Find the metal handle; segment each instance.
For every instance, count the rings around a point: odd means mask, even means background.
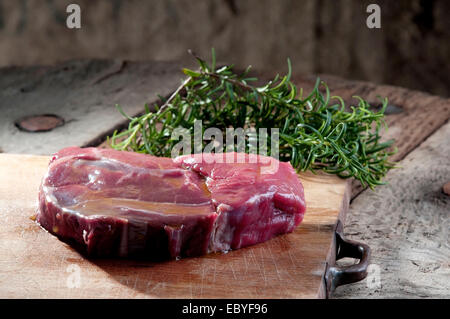
[[[332,292],[339,286],[342,285],[356,282],[364,279],[367,275],[367,270],[369,263],[371,253],[371,249],[368,245],[354,241],[345,239],[342,233],[342,225],[339,221],[336,227],[335,238],[336,256],[335,260],[338,260],[347,257],[359,259],[359,263],[349,266],[343,267],[334,265],[327,267],[325,275],[325,281],[327,293],[327,297]]]

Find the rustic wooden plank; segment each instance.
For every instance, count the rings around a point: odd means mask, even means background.
[[[374,267],[368,276],[369,286],[366,281],[356,284],[338,288],[333,297],[340,298],[450,298],[450,253],[449,236],[450,222],[449,218],[450,206],[450,197],[442,191],[442,186],[450,181],[450,122],[440,129],[399,163],[401,167],[388,173],[387,177],[388,185],[377,188],[375,192],[366,190],[352,202],[348,215],[345,231],[347,237],[370,244],[372,251],[372,263]],[[378,270],[380,285],[376,284]]]
[[[182,65],[176,62],[132,62],[120,60],[81,60],[64,63],[56,66],[32,67],[10,67],[0,69],[0,145],[0,149],[7,153],[51,154],[64,147],[71,145],[81,146],[97,144],[108,134],[125,123],[125,118],[116,110],[115,105],[120,104],[127,114],[134,115],[143,112],[145,103],[151,103],[157,100],[159,95],[166,96],[178,86],[183,76],[181,69]],[[21,117],[41,114],[55,114],[64,118],[66,124],[48,132],[31,133],[19,130],[14,123]]]
[[[0,232],[0,297],[5,298],[135,298],[310,298],[325,297],[323,276],[327,263],[334,259],[331,245],[337,220],[344,217],[348,205],[350,190],[347,182],[332,175],[300,174],[305,190],[307,212],[303,222],[293,233],[280,236],[261,244],[227,253],[160,263],[127,260],[87,259],[67,245],[45,231],[30,219],[37,207],[38,185],[47,168],[49,157],[6,154],[0,154]]]

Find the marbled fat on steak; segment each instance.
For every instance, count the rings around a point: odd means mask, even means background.
[[[90,256],[142,257],[152,259],[163,259],[202,255],[207,253],[236,249],[265,241],[279,234],[291,232],[302,221],[305,211],[304,189],[290,163],[277,162],[277,170],[263,171],[267,165],[261,162],[265,157],[255,155],[239,154],[245,158],[245,163],[226,163],[224,154],[210,155],[209,162],[197,156],[184,156],[174,159],[157,157],[136,153],[104,149],[71,147],[62,150],[54,155],[40,187],[37,220],[46,230],[62,239],[70,242]],[[237,157],[237,153],[226,154]]]

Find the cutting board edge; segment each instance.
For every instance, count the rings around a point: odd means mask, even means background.
[[[321,282],[317,295],[319,299],[324,299],[328,298],[329,294],[327,291],[326,282],[325,278],[326,272],[329,266],[335,265],[336,261],[336,239],[335,235],[336,229],[339,223],[341,223],[343,227],[345,224],[346,215],[350,205],[350,201],[352,193],[352,184],[350,180],[347,180],[346,187],[341,205],[337,219],[332,231],[330,241],[330,245],[323,271]]]

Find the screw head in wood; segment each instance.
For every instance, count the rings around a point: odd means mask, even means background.
[[[18,119],[15,123],[16,127],[23,131],[30,132],[43,132],[50,131],[60,126],[64,125],[65,122],[63,118],[53,114],[45,114],[41,115],[28,116]]]
[[[450,196],[450,182],[447,182],[447,183],[443,185],[442,189],[445,194],[449,196]]]

